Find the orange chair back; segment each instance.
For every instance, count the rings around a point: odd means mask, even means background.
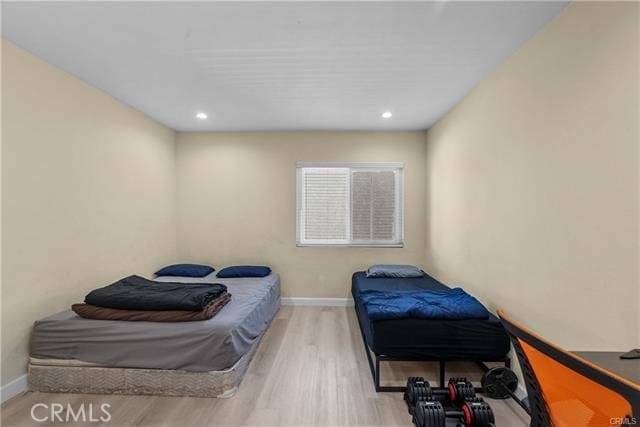
[[[508,317],[501,309],[498,314],[511,339],[523,372],[531,408],[531,426],[538,427],[577,427],[581,426],[594,427],[617,425],[640,425],[640,386],[603,369],[576,355],[566,351],[545,340]]]

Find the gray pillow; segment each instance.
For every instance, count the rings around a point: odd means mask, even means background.
[[[369,267],[366,274],[366,277],[382,277],[405,278],[410,278],[423,277],[425,273],[417,267],[409,265],[391,265],[378,264]]]

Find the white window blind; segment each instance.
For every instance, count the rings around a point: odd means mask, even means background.
[[[355,163],[317,164],[300,162],[297,169],[297,244],[301,246],[325,245],[376,246],[403,246],[403,220],[402,203],[403,165],[399,163],[386,163],[364,164]]]

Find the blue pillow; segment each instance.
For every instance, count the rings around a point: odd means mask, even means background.
[[[263,277],[268,276],[271,272],[271,268],[264,266],[254,266],[247,265],[243,266],[233,266],[225,268],[221,270],[217,273],[217,277],[222,278],[254,277]]]
[[[380,277],[403,278],[418,278],[424,276],[424,272],[417,267],[409,265],[388,265],[381,264],[377,265],[373,265],[367,270],[366,277]]]
[[[206,276],[215,270],[214,268],[206,265],[188,264],[176,264],[174,265],[166,266],[155,273],[156,276],[172,276],[195,277],[202,277]]]

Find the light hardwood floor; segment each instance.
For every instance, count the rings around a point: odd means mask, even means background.
[[[353,308],[287,307],[281,308],[265,336],[237,394],[229,399],[102,395],[52,394],[32,392],[16,397],[3,404],[1,417],[3,426],[82,425],[135,426],[318,426],[412,426],[401,393],[375,393],[360,336]],[[60,423],[50,424],[32,421],[30,414],[31,408],[35,403],[71,403],[75,409],[82,403],[92,403],[96,411],[102,403],[110,404],[111,421],[107,423]],[[436,383],[438,374],[434,365],[425,363],[394,363],[384,367],[382,375],[385,383],[403,384],[409,375],[422,375]],[[528,417],[513,401],[488,400],[496,413],[498,427],[516,427],[528,425]],[[446,376],[467,376],[476,382],[481,376],[476,367],[470,364],[454,364]]]

